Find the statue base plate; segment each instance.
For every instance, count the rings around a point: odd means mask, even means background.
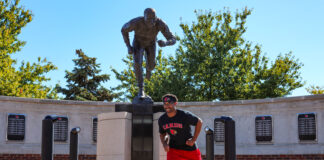
[[[137,96],[133,99],[132,104],[153,104],[154,102],[151,97],[146,95],[147,96],[143,97]]]

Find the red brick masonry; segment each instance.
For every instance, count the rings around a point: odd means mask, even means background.
[[[237,155],[237,160],[324,160],[324,154],[309,154],[307,155]],[[0,160],[41,160],[41,156],[38,154],[0,154]],[[96,160],[96,155],[79,155],[79,160]],[[54,160],[69,160],[69,155],[54,155]],[[224,156],[222,155],[215,155],[215,160],[224,160]],[[205,159],[205,155],[201,156]]]
[[[237,155],[237,160],[324,160],[324,154],[305,154],[303,155]],[[222,155],[215,155],[215,159],[213,160],[224,160],[224,156]],[[202,157],[205,158],[204,154]]]
[[[41,160],[41,155],[39,154],[0,154],[0,160]],[[96,155],[79,155],[78,159],[81,160],[96,160]],[[54,155],[54,160],[69,160],[69,155]]]

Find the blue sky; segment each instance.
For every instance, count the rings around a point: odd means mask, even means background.
[[[24,60],[34,62],[40,57],[45,58],[56,65],[58,69],[47,74],[52,80],[47,84],[54,87],[57,82],[64,86],[66,83],[64,78],[65,74],[65,69],[71,71],[74,66],[72,59],[76,58],[75,49],[82,49],[89,57],[97,57],[97,61],[101,64],[102,73],[110,74],[111,80],[103,85],[106,87],[115,87],[118,83],[110,69],[110,65],[120,71],[127,66],[120,60],[127,56],[127,49],[125,45],[120,31],[123,24],[135,17],[142,16],[145,8],[151,7],[156,9],[157,16],[165,21],[168,25],[171,31],[181,36],[182,32],[179,26],[180,22],[187,23],[197,20],[193,10],[210,10],[215,12],[227,8],[231,11],[241,10],[246,7],[253,9],[252,13],[247,20],[247,31],[244,36],[246,40],[262,45],[262,51],[273,61],[280,53],[284,54],[290,52],[304,64],[301,70],[301,76],[306,83],[305,87],[293,91],[291,96],[309,95],[304,88],[310,85],[315,85],[324,86],[324,55],[323,51],[324,41],[324,32],[323,28],[324,24],[324,0],[313,0],[309,1],[299,0],[191,0],[121,0],[117,1],[109,0],[96,0],[92,1],[86,0],[57,0],[53,1],[35,0],[21,0],[21,5],[33,12],[33,21],[28,24],[23,30],[19,38],[27,43],[20,52],[16,53],[13,57],[20,61]],[[174,55],[177,45],[163,49],[164,56]],[[163,39],[163,35],[159,34],[158,39]]]

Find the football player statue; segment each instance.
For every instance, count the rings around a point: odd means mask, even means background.
[[[138,93],[138,97],[145,98],[144,86],[143,69],[142,65],[144,54],[146,59],[146,78],[150,81],[151,74],[156,64],[155,60],[156,52],[156,41],[160,47],[163,47],[173,45],[176,43],[176,39],[174,35],[170,31],[168,27],[165,22],[160,19],[156,17],[155,10],[152,8],[148,8],[144,10],[144,15],[133,19],[128,22],[123,26],[121,31],[125,42],[128,49],[128,54],[133,54],[134,64],[134,70],[139,89]],[[157,35],[160,31],[166,39],[166,41],[161,40],[157,40]],[[134,37],[132,45],[130,43],[129,36],[129,32],[131,32],[134,31]]]

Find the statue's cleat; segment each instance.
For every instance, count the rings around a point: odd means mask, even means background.
[[[143,89],[140,89],[138,93],[138,97],[142,98],[141,99],[145,98],[145,94]]]

